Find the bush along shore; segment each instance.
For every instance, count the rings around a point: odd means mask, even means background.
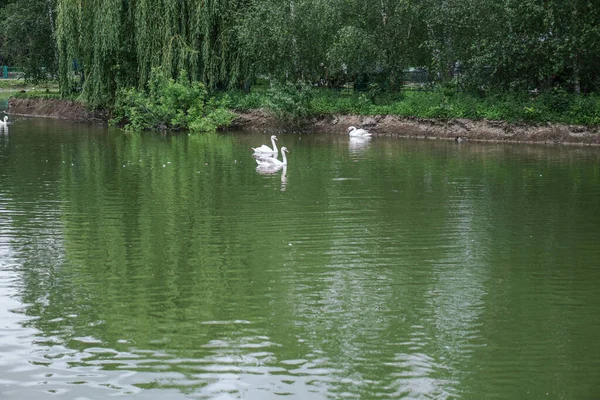
[[[90,110],[77,101],[34,97],[22,94],[10,99],[8,113],[16,115],[43,116],[98,123],[110,123],[128,130],[158,130],[164,132],[205,132],[220,129],[239,129],[259,131],[332,132],[344,133],[349,125],[367,127],[376,135],[453,139],[458,136],[466,139],[520,142],[534,142],[600,145],[600,97],[569,94],[558,89],[545,94],[503,94],[480,96],[459,92],[450,87],[427,91],[405,91],[393,93],[338,91],[306,85],[276,85],[266,88],[259,87],[248,93],[234,91],[209,93],[202,83],[189,83],[185,75],[176,81],[154,74],[147,91],[143,92],[132,88],[121,91],[112,110]]]

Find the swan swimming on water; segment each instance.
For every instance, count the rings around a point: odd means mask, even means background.
[[[370,137],[372,134],[366,130],[361,128],[357,129],[356,127],[352,126],[351,126],[347,128],[350,137]]]
[[[286,147],[281,147],[282,160],[277,159],[276,157],[272,157],[258,158],[256,160],[257,164],[262,168],[277,167],[281,167],[287,165],[287,161],[286,154],[288,151]]]
[[[274,154],[275,158],[277,156],[278,150],[275,141],[277,141],[278,140],[276,136],[272,134],[271,139],[272,145],[273,147],[271,148],[266,145],[263,144],[262,146],[255,148],[251,148],[253,149],[255,154],[259,155],[266,154],[270,155]]]
[[[2,120],[0,120],[0,126],[7,126],[8,122],[8,116],[4,116],[4,119]]]

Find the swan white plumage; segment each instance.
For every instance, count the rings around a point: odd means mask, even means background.
[[[275,141],[277,141],[278,140],[276,136],[272,134],[271,139],[272,145],[273,147],[271,148],[266,145],[263,144],[262,146],[255,148],[251,148],[253,149],[255,154],[270,154],[268,155],[274,154],[275,158],[277,156],[278,150]]]
[[[8,116],[4,116],[4,119],[2,120],[0,120],[0,125],[3,126],[7,126],[8,122]]]
[[[257,164],[263,168],[267,168],[270,166],[283,166],[287,165],[287,161],[286,154],[288,151],[286,147],[281,147],[282,160],[280,160],[275,157],[257,158],[256,160]]]
[[[350,137],[370,137],[372,134],[366,130],[361,128],[357,129],[356,127],[352,126],[351,126],[347,128]]]

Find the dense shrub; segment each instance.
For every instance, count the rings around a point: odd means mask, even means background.
[[[229,125],[235,116],[228,109],[229,104],[227,95],[218,99],[209,96],[208,91],[201,82],[189,82],[186,74],[182,72],[177,81],[166,77],[160,70],[154,69],[146,92],[133,88],[124,89],[119,92],[113,112],[113,123],[122,125],[125,129],[138,131],[154,129],[169,130],[189,130],[198,132],[213,131],[220,127]]]
[[[408,91],[396,93],[382,93],[374,97],[372,93],[361,93],[343,92],[321,88],[310,88],[303,87],[301,91],[294,85],[274,87],[265,92],[239,93],[234,96],[230,106],[237,110],[246,110],[254,108],[266,108],[281,119],[290,120],[328,114],[387,115],[426,118],[459,118],[497,120],[513,122],[544,123],[548,122],[589,125],[600,125],[600,97],[592,95],[586,96],[571,94],[558,89],[547,93],[538,94],[499,92],[483,96],[457,91],[455,87],[445,87],[427,91]]]
[[[294,122],[310,116],[313,112],[311,105],[311,101],[315,94],[313,89],[310,85],[301,83],[296,85],[288,83],[284,84],[275,84],[267,91],[267,108],[276,116],[281,120],[286,120],[290,122]]]

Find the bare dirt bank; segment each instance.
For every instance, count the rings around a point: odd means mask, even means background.
[[[332,115],[314,118],[306,124],[307,128],[301,131],[320,132],[332,132],[345,133],[348,126],[353,126],[366,128],[375,135],[432,139],[454,139],[458,137],[469,140],[529,143],[543,143],[589,145],[600,145],[600,128],[569,125],[551,124],[541,125],[510,123],[502,121],[476,121],[464,119],[452,119],[446,120],[403,117],[387,115],[367,116],[345,115]],[[234,124],[247,130],[270,131],[286,130],[266,113],[261,111],[255,111],[250,113],[240,115]]]
[[[464,119],[436,120],[383,115],[378,116],[330,115],[312,119],[304,124],[300,131],[317,133],[332,132],[345,133],[348,126],[363,127],[370,130],[374,135],[439,139],[454,139],[458,137],[470,140],[535,143],[573,144],[582,145],[600,145],[600,127],[593,127],[553,124],[539,125],[512,123],[500,121],[476,121]],[[53,99],[18,99],[10,98],[7,114],[57,118],[85,122],[107,124],[108,114],[102,111],[89,111],[81,104],[73,101]],[[265,132],[274,132],[290,130],[289,126],[283,125],[265,111],[257,110],[251,112],[238,114],[231,128]]]
[[[8,102],[8,108],[6,113],[10,115],[44,117],[99,124],[106,124],[108,121],[108,116],[106,112],[100,110],[94,111],[90,111],[80,103],[71,100],[51,99],[24,99],[10,98]]]

